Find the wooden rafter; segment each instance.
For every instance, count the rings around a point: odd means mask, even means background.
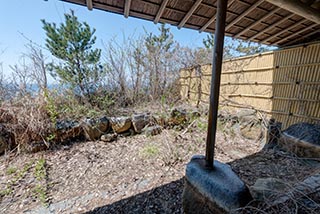
[[[286,46],[294,40],[304,38],[303,42],[318,40],[318,33],[312,36],[305,38],[312,31],[317,31],[320,26],[317,22],[312,22],[304,16],[299,15],[298,13],[292,12],[287,8],[278,7],[276,3],[274,7],[268,2],[276,0],[239,0],[225,0],[227,5],[227,25],[225,35],[268,45],[273,44],[281,46]],[[159,22],[166,23],[179,27],[188,28],[195,30],[212,33],[216,31],[214,24],[217,20],[217,0],[212,1],[188,0],[188,5],[183,5],[183,1],[174,0],[141,0],[137,1],[129,0],[118,1],[104,0],[60,0],[63,1],[82,5],[91,9],[98,9],[119,14],[126,17],[130,16],[159,23]],[[320,16],[319,10],[317,7],[319,0],[277,0],[277,2],[299,2],[297,5],[294,3],[295,9],[299,8],[300,2],[305,6],[302,7],[312,8],[317,11],[315,17]],[[314,23],[318,24],[310,30],[297,33],[297,31],[304,30]],[[289,39],[284,39],[285,35],[289,35]],[[207,13],[211,10],[211,14]]]
[[[93,9],[93,5],[92,0],[86,0],[86,4],[88,9],[91,10]]]
[[[287,21],[287,20],[295,15],[296,14],[291,14],[287,15],[286,17],[284,17],[280,20],[275,22],[271,25],[264,29],[258,33],[248,38],[248,40],[254,39],[263,34],[274,28],[276,26],[282,23],[283,22]]]
[[[320,24],[320,15],[319,11],[303,3],[299,0],[266,0],[269,2],[277,6],[285,9],[302,17],[318,24]]]
[[[301,33],[306,31],[312,29],[312,28],[317,26],[318,25],[314,23],[314,24],[311,25],[305,28],[303,28],[300,30],[296,32],[285,37],[284,38],[277,41],[272,44],[280,44],[284,41],[288,40],[293,37],[298,35],[301,34]],[[300,40],[300,37],[299,38]]]
[[[299,41],[300,41],[309,37],[310,36],[311,36],[317,33],[320,33],[320,29],[319,29],[315,31],[313,31],[307,34],[302,37],[299,37],[293,40],[292,40],[288,43],[285,44],[287,45],[292,45]]]
[[[244,12],[229,23],[227,24],[226,29],[227,30],[231,28],[229,27],[231,27],[236,23],[241,20],[241,19],[247,15],[255,9],[256,9],[258,5],[262,3],[265,0],[259,0],[251,6],[245,11]]]
[[[154,22],[156,25],[159,21],[164,11],[169,0],[163,0],[161,5],[154,20]]]
[[[207,30],[208,26],[214,22],[216,18],[216,12],[211,19],[210,17],[210,20],[198,31],[203,32],[206,28]],[[237,0],[229,0],[227,7],[229,7]]]
[[[180,29],[183,25],[184,27],[184,25],[192,15],[195,10],[197,9],[200,4],[201,4],[202,0],[197,0],[193,5],[186,15],[184,17],[180,23],[179,22],[178,28]]]
[[[128,18],[130,10],[131,4],[131,0],[127,0],[125,1],[124,14],[125,18]]]
[[[277,33],[272,35],[272,36],[265,38],[267,39],[262,40],[262,42],[270,41],[272,39],[276,37],[277,37],[285,32],[286,32],[291,29],[292,29],[297,26],[301,24],[306,21],[305,19],[301,19],[301,20],[285,28]]]
[[[263,16],[258,20],[254,22],[248,26],[243,30],[236,34],[235,33],[235,37],[239,37],[241,35],[245,33],[258,24],[262,21],[268,18],[273,15],[275,15],[273,14],[277,12],[282,8],[277,7],[275,8],[265,15]]]

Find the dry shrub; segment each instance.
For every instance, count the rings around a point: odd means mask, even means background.
[[[47,136],[49,136],[53,129],[54,125],[51,121],[46,109],[46,102],[43,96],[40,95],[36,97],[26,96],[18,98],[5,102],[1,104],[0,113],[0,123],[9,131],[14,134],[15,138],[15,143],[20,150],[25,145],[32,142],[37,141],[45,141]]]
[[[96,117],[106,113],[107,112],[98,107],[88,102],[84,102],[80,97],[76,95],[70,90],[64,90],[63,93],[58,92],[53,90],[48,95],[48,106],[55,109],[56,112],[53,114],[57,114],[57,119],[66,120],[81,120],[82,118],[89,117]]]

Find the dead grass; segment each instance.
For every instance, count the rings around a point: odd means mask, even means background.
[[[51,133],[53,129],[53,125],[50,120],[49,116],[46,109],[46,102],[42,96],[34,98],[26,96],[12,100],[11,101],[2,103],[0,110],[0,122],[5,128],[5,129],[14,134],[15,141],[15,145],[18,150],[24,149],[24,145],[34,141],[45,141],[46,137]]]

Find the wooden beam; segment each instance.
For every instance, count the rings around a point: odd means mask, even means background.
[[[280,35],[285,32],[286,32],[291,29],[292,29],[297,26],[303,23],[304,22],[308,21],[304,19],[301,19],[301,20],[285,28],[277,33],[272,35],[273,36],[268,37],[260,42],[263,42],[261,43],[268,41],[269,41],[274,38]]]
[[[178,28],[180,29],[188,20],[192,15],[195,10],[197,9],[200,4],[201,4],[202,0],[197,0],[193,5],[186,15],[184,17],[180,23],[179,22]]]
[[[219,99],[220,89],[220,85],[222,65],[224,44],[225,28],[227,9],[227,0],[217,0],[217,19],[215,29],[214,43],[213,58],[212,71],[211,82],[210,97],[209,112],[208,125],[206,145],[206,154],[205,158],[208,167],[214,167],[214,152],[216,139],[217,121]]]
[[[156,25],[159,21],[164,11],[169,0],[163,0],[161,5],[154,20],[154,22]]]
[[[291,14],[287,15],[286,17],[284,17],[280,20],[275,22],[271,25],[264,29],[258,33],[248,38],[248,40],[250,40],[254,39],[268,31],[275,27],[276,25],[280,24],[285,21],[286,21],[290,18],[294,16],[296,14]]]
[[[296,36],[305,31],[312,29],[312,28],[317,26],[318,24],[315,23],[307,27],[303,28],[300,30],[294,33],[289,35],[289,36],[284,37],[284,38],[277,41],[272,44],[278,44],[282,43],[282,42],[287,40],[295,36]]]
[[[241,20],[241,19],[247,15],[255,9],[256,9],[258,5],[262,3],[265,0],[259,0],[256,2],[246,10],[233,20],[229,23],[228,23],[226,27],[226,31],[232,27],[233,25],[234,24]]]
[[[88,10],[92,10],[93,9],[93,5],[92,0],[86,0],[86,3]]]
[[[130,10],[131,4],[131,0],[127,0],[125,1],[124,14],[125,18],[128,18]]]
[[[320,28],[319,30],[313,31],[307,34],[302,37],[298,37],[297,39],[292,40],[288,43],[286,43],[287,47],[289,45],[293,45],[295,43],[304,39],[317,33],[320,33]]]
[[[216,14],[214,14],[212,18],[198,31],[201,32],[202,32],[208,28],[208,26],[214,22],[216,18]],[[227,7],[229,8],[236,0],[230,0],[232,1],[229,0]]]
[[[317,10],[303,3],[299,0],[266,0],[269,2],[277,6],[296,14],[304,18],[314,22],[318,24],[320,24],[320,12]]]
[[[235,35],[234,37],[238,37],[243,34],[245,33],[252,28],[258,24],[265,19],[266,19],[271,16],[275,14],[274,13],[278,12],[281,8],[277,7],[275,8],[265,15],[263,16],[258,20],[254,22],[248,26],[243,30],[236,34]]]

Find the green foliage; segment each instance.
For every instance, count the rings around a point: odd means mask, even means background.
[[[65,23],[61,23],[58,27],[55,23],[49,23],[42,19],[43,27],[47,35],[46,46],[52,54],[54,56],[59,60],[59,63],[48,64],[53,76],[58,76],[62,83],[65,83],[73,89],[80,92],[81,97],[82,96],[90,97],[90,93],[94,90],[96,84],[99,80],[103,71],[100,61],[101,51],[100,49],[94,49],[93,46],[95,44],[96,38],[94,35],[95,29],[91,30],[90,26],[86,22],[80,23],[72,10],[70,14],[65,14]]]
[[[43,181],[45,181],[47,175],[46,168],[46,161],[44,158],[40,158],[35,164],[34,173],[35,178],[40,182]],[[47,189],[46,185],[37,184],[33,190],[36,196],[43,205],[47,207],[49,204],[48,205]]]
[[[39,184],[37,184],[35,188],[33,190],[35,195],[45,207],[48,207],[49,206],[48,201],[48,199],[46,191],[46,187],[43,186]]]
[[[224,51],[224,57],[227,58],[237,57],[242,56],[265,52],[265,51],[269,50],[268,48],[260,44],[251,42],[247,42],[239,39],[232,39],[228,37],[225,38]],[[203,39],[203,45],[208,49],[212,49],[214,45],[214,36],[213,34],[209,34],[208,36],[207,34],[207,38]]]
[[[239,55],[250,55],[258,53],[260,53],[264,52],[268,50],[269,49],[265,47],[260,44],[258,44],[250,42],[245,42],[241,40],[238,40],[239,44],[236,46],[235,50],[241,54]]]
[[[45,166],[46,162],[44,158],[39,159],[36,163],[35,168],[35,169],[34,173],[36,178],[38,179],[36,180],[40,180],[45,179],[46,175],[46,170]]]
[[[6,171],[7,174],[10,175],[11,175],[17,172],[17,168],[15,167],[9,167]]]
[[[151,158],[157,156],[159,154],[159,150],[158,146],[150,144],[148,145],[146,145],[141,151],[141,155],[144,157]]]
[[[46,137],[46,141],[50,142],[54,140],[56,136],[55,134],[50,134]]]
[[[148,70],[149,74],[148,75],[149,90],[150,90],[149,94],[151,94],[153,98],[159,98],[164,93],[164,89],[168,88],[168,83],[173,80],[168,79],[171,71],[178,70],[175,67],[177,63],[174,59],[174,55],[176,51],[175,48],[176,46],[173,38],[173,34],[170,32],[170,28],[167,28],[163,23],[158,29],[161,34],[157,35],[150,33],[145,37],[144,42],[146,47],[145,54],[147,61],[145,64],[145,70]]]
[[[149,33],[147,37],[145,39],[145,44],[150,52],[165,52],[169,51],[172,47],[174,43],[173,36],[171,32],[170,33],[170,28],[168,28],[164,25],[166,24],[161,24],[161,26],[157,29],[160,31],[160,35],[154,35],[153,33]]]
[[[202,131],[207,131],[208,127],[208,126],[207,122],[206,122],[199,120],[197,124],[197,127]]]
[[[7,186],[5,189],[0,191],[0,197],[3,197],[7,195],[10,195],[13,191],[12,187]]]
[[[59,115],[56,105],[54,97],[49,95],[48,90],[45,90],[44,92],[44,96],[46,99],[46,105],[45,107],[49,115],[51,121],[54,126],[56,125],[58,116]]]
[[[10,181],[6,184],[6,188],[0,191],[0,197],[5,197],[3,196],[10,195],[13,191],[14,190],[13,188],[17,183],[20,180],[24,178],[27,173],[31,168],[34,162],[32,159],[31,161],[24,165],[24,167],[20,170],[18,170],[14,167],[12,167],[8,168],[7,173],[7,174],[11,175],[15,175],[13,177],[13,179],[9,180]]]
[[[203,39],[203,44],[205,47],[205,48],[209,49],[213,48],[214,44],[214,35],[212,34],[207,34],[207,35],[206,39]]]
[[[15,177],[14,182],[15,184],[18,180],[22,179],[31,168],[34,162],[32,159],[29,163],[25,164],[22,170],[18,172],[18,173]]]

